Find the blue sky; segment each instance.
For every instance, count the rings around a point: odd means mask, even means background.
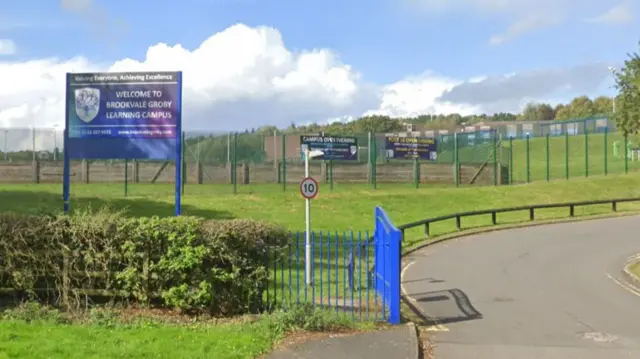
[[[125,57],[142,58],[148,46],[159,42],[180,43],[192,50],[209,36],[239,22],[252,26],[267,25],[279,28],[289,49],[331,48],[338,52],[342,60],[358,69],[370,80],[379,83],[388,83],[408,74],[417,74],[429,69],[456,78],[487,74],[499,74],[531,68],[564,66],[599,60],[616,61],[637,44],[640,27],[637,22],[626,26],[595,25],[582,20],[586,17],[595,16],[608,10],[614,3],[599,1],[582,9],[582,16],[576,16],[557,26],[532,32],[501,46],[491,46],[486,39],[509,26],[509,19],[489,15],[483,16],[472,10],[436,14],[404,0],[295,1],[291,0],[260,1],[256,0],[136,0],[112,0],[99,2],[98,17],[111,22],[110,30],[123,23],[126,27],[120,32],[92,27],[93,17],[67,11],[55,1],[23,0],[4,5],[0,20],[7,28],[0,30],[2,36],[12,38],[20,47],[17,59],[56,56],[69,57],[82,54],[95,61],[109,62]],[[588,0],[582,4],[590,5]]]
[[[454,102],[447,104],[436,102],[440,93],[473,78],[495,88],[496,80],[504,88],[512,84],[510,75],[521,74],[517,84],[522,93],[508,101],[493,98],[491,106],[461,98],[467,112],[511,110],[530,100],[558,101],[581,92],[585,94],[611,93],[601,71],[611,64],[621,64],[629,51],[636,51],[640,27],[635,20],[638,11],[637,0],[380,0],[319,1],[303,0],[153,0],[63,0],[59,1],[23,0],[0,4],[0,39],[15,44],[15,50],[0,56],[0,63],[24,64],[28,60],[57,58],[52,64],[64,67],[65,61],[80,55],[91,65],[107,68],[118,60],[130,58],[144,63],[148,48],[162,42],[172,46],[178,44],[192,52],[206,40],[240,22],[252,30],[264,26],[275,29],[282,37],[285,49],[295,55],[321,49],[330,50],[337,65],[327,65],[327,69],[348,65],[350,73],[358,73],[358,96],[364,97],[362,88],[376,87],[378,102],[371,107],[373,100],[351,107],[342,103],[327,113],[313,112],[312,118],[359,115],[363,111],[379,110],[389,106],[395,107],[390,113],[441,112],[461,108]],[[521,87],[537,87],[536,72],[545,72],[546,79],[560,77],[552,74],[567,73],[562,82],[529,91]],[[399,104],[414,101],[418,89],[434,98],[410,111],[401,109]],[[218,48],[212,56],[228,57],[229,48]],[[384,98],[391,87],[400,99]],[[237,40],[235,51],[249,45]],[[593,76],[587,87],[582,81],[584,76]],[[286,108],[277,108],[276,113],[288,112]],[[588,66],[578,71],[575,66]],[[479,92],[487,92],[476,85]],[[413,86],[409,97],[408,86]],[[259,55],[253,62],[261,61]]]

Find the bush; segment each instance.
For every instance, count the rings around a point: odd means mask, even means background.
[[[302,330],[312,332],[335,332],[354,329],[367,328],[368,324],[372,325],[371,323],[359,322],[352,320],[349,316],[336,314],[336,312],[332,309],[323,308],[314,306],[308,303],[298,304],[293,303],[285,310],[281,310],[274,312],[270,318],[270,326],[272,331],[276,333],[283,333]]]
[[[32,297],[47,294],[57,302],[69,306],[87,305],[90,299],[100,296],[122,298],[144,304],[157,300],[166,306],[187,311],[206,311],[214,315],[228,315],[246,313],[260,308],[265,282],[268,278],[268,266],[274,254],[280,255],[289,237],[284,229],[264,223],[247,220],[204,220],[196,217],[142,218],[127,218],[118,212],[104,209],[94,213],[88,211],[76,213],[71,216],[47,216],[0,214],[0,280],[0,287],[8,287]]]

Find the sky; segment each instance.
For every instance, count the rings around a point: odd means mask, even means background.
[[[425,114],[518,112],[528,102],[560,103],[579,95],[612,95],[613,78],[608,68],[622,66],[628,53],[637,51],[640,29],[637,20],[640,0],[323,0],[20,0],[0,4],[0,128],[63,127],[65,74],[69,72],[111,71],[183,71],[183,125],[186,130],[236,131],[268,125],[284,126],[314,122],[347,121],[362,115],[379,114],[397,117]]]

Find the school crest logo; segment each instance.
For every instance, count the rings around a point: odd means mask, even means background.
[[[75,89],[75,105],[76,113],[79,119],[86,123],[90,122],[96,117],[99,112],[100,104],[100,93],[99,89],[88,88]]]

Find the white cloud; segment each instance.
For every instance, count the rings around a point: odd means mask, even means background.
[[[14,41],[13,41],[9,39],[0,39],[0,55],[12,55],[16,53],[17,49],[16,45],[15,45]]]
[[[595,17],[589,18],[585,20],[588,22],[600,24],[608,24],[612,25],[619,24],[627,24],[633,22],[633,11],[631,3],[624,3],[614,7],[610,9],[604,13]]]
[[[268,125],[283,127],[296,123],[348,121],[363,114],[384,114],[395,117],[437,113],[468,113],[518,111],[527,101],[563,98],[570,94],[594,94],[599,90],[598,85],[611,75],[606,64],[593,64],[561,69],[526,71],[497,76],[479,75],[466,80],[447,77],[430,72],[408,77],[383,86],[367,83],[355,69],[341,62],[335,53],[328,49],[294,52],[287,49],[278,30],[267,27],[252,28],[239,24],[213,35],[193,50],[177,45],[157,44],[150,47],[143,59],[122,59],[112,64],[96,64],[83,57],[65,59],[51,58],[27,61],[0,61],[0,127],[62,127],[64,120],[64,98],[65,72],[163,70],[183,70],[183,118],[185,130],[204,130],[208,131],[241,130]],[[38,145],[46,142],[52,147],[53,136],[42,134],[36,137]],[[24,136],[12,135],[13,141],[30,144],[31,140],[26,131]]]
[[[419,76],[410,77],[384,87],[382,93],[380,104],[378,108],[373,110],[367,111],[366,115],[375,114],[387,115],[393,117],[411,117],[423,114],[440,114],[459,113],[465,115],[470,114],[477,110],[474,106],[460,105],[445,101],[438,101],[438,99],[444,92],[452,89],[463,82],[462,81],[446,78],[430,73],[426,73]]]
[[[327,49],[293,53],[286,48],[278,30],[266,27],[250,28],[244,25],[235,25],[208,38],[196,50],[188,50],[179,45],[158,44],[150,47],[144,60],[123,59],[111,65],[92,64],[87,58],[76,58],[64,60],[55,58],[23,62],[0,62],[0,126],[50,126],[64,123],[64,84],[66,72],[162,70],[183,70],[184,125],[186,129],[236,130],[268,124],[287,126],[292,122],[315,121],[350,114],[359,114],[377,104],[375,88],[362,82],[358,74],[349,66],[341,63],[334,53]]]

